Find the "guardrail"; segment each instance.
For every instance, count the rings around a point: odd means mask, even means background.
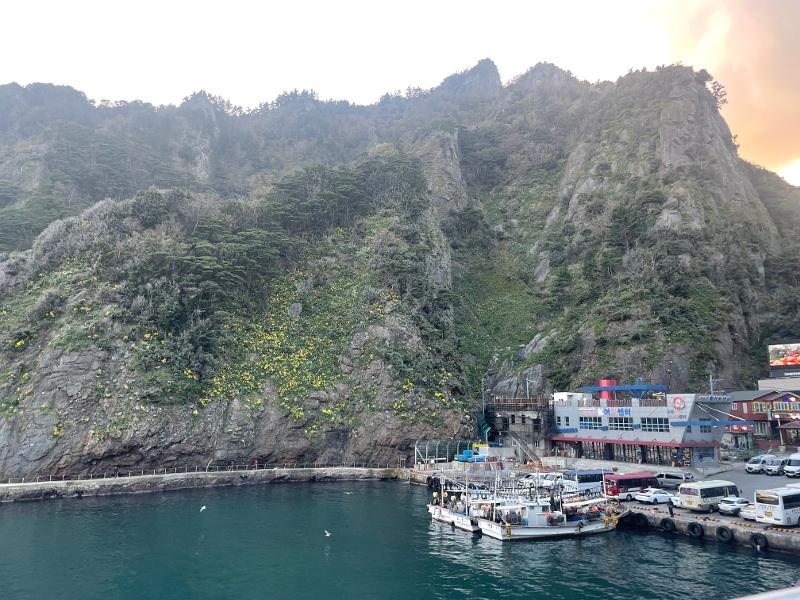
[[[249,465],[212,465],[189,467],[167,467],[156,469],[140,469],[136,470],[122,469],[116,469],[110,473],[104,472],[99,474],[91,473],[85,476],[69,476],[65,475],[26,477],[19,478],[7,477],[0,478],[0,484],[40,483],[45,482],[68,481],[80,481],[101,479],[112,479],[175,474],[208,473],[266,470],[283,470],[317,468],[361,468],[365,469],[390,468],[407,468],[407,458],[398,458],[396,462],[390,462],[377,464],[352,462],[353,463],[285,463],[281,464],[269,463],[253,463]]]
[[[500,398],[496,397],[486,401],[486,408],[496,410],[548,410],[550,402],[546,399],[520,398]]]

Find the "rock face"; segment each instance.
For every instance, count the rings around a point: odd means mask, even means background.
[[[0,255],[0,477],[86,475],[116,468],[147,469],[215,463],[350,462],[384,464],[411,457],[416,439],[470,437],[481,378],[497,396],[542,396],[611,375],[626,381],[638,376],[680,390],[698,390],[710,371],[733,387],[751,385],[763,369],[766,340],[800,336],[798,287],[800,192],[771,174],[743,162],[707,86],[707,74],[678,66],[628,74],[613,83],[588,84],[549,64],[538,65],[503,88],[492,61],[481,61],[474,69],[449,77],[436,89],[386,97],[370,108],[320,101],[309,93],[291,93],[248,115],[201,92],[177,108],[158,109],[142,103],[96,107],[71,88],[11,85],[0,88],[0,250],[21,249]],[[148,193],[120,201],[151,185],[185,191]]]

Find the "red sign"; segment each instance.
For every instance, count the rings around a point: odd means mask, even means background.
[[[677,396],[672,399],[672,404],[675,409],[675,410],[680,411],[684,409],[686,404],[684,400],[679,396]]]

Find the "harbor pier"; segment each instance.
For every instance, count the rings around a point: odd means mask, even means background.
[[[643,529],[654,529],[669,533],[681,534],[698,539],[715,540],[719,543],[747,546],[761,551],[772,550],[800,554],[800,529],[765,525],[738,518],[721,516],[715,513],[698,513],[680,509],[674,509],[674,516],[671,516],[666,508],[644,506],[637,503],[629,506],[631,512],[624,520],[627,526]]]

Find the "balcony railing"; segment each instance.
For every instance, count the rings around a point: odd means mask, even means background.
[[[646,398],[640,400],[640,406],[645,407],[667,407],[667,402],[666,398]]]
[[[550,402],[546,399],[536,398],[500,398],[496,397],[486,401],[486,408],[494,410],[522,411],[526,410],[535,411],[547,410]]]

